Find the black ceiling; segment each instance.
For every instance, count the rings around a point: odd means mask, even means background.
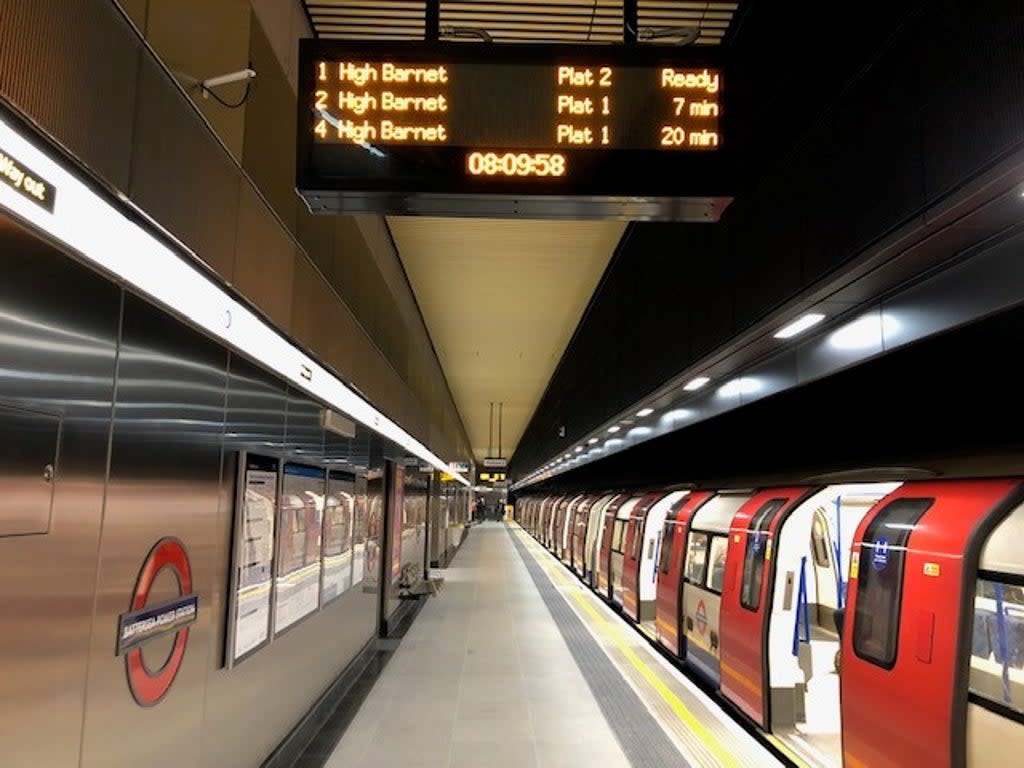
[[[962,3],[947,0],[810,4],[781,1],[749,5],[726,50],[735,132],[728,140],[736,169],[736,199],[717,225],[635,224],[622,243],[558,367],[514,455],[511,469],[518,478],[566,451],[589,432],[759,322],[811,285],[852,267],[897,228],[913,224],[928,206],[958,193],[962,186],[1024,145],[1024,4],[1004,0],[985,3],[984,13],[964,14]],[[648,458],[655,447],[633,449]]]

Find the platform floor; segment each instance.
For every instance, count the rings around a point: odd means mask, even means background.
[[[485,523],[474,527],[451,566],[443,572],[445,584],[439,595],[430,598],[325,765],[331,768],[469,768],[579,768],[634,766],[768,766],[780,764],[556,562],[554,558],[515,525]]]

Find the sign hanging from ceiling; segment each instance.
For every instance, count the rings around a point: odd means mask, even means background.
[[[705,52],[661,46],[594,46],[420,43],[301,40],[297,187],[313,212],[359,212],[568,217],[608,217],[716,220],[725,206],[727,130],[722,69]]]

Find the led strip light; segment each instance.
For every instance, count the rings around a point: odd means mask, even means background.
[[[13,128],[6,117],[0,117],[0,153],[49,183],[54,202],[52,212],[15,188],[11,183],[0,183],[0,206],[69,247],[90,264],[111,275],[233,349],[261,363],[307,394],[342,412],[467,486],[471,484],[431,451],[332,374],[280,335],[278,331],[233,297],[181,255],[125,215]]]

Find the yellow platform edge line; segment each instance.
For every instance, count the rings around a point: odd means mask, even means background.
[[[743,763],[739,762],[721,741],[689,709],[630,647],[622,637],[619,630],[602,616],[594,606],[590,605],[585,596],[575,592],[571,595],[574,600],[590,617],[599,630],[602,631],[659,696],[666,702],[676,715],[695,735],[720,764],[726,768],[742,768]],[[560,573],[557,578],[564,585],[571,584]],[[558,572],[537,560],[552,575]]]

